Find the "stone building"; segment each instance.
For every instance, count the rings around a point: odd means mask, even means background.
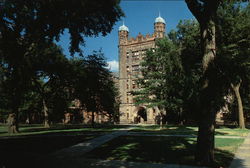
[[[92,117],[94,117],[94,122],[97,123],[106,123],[110,122],[110,118],[108,117],[108,113],[104,111],[102,113],[98,113],[96,112],[92,113],[91,111],[87,111],[86,109],[81,106],[81,104],[80,100],[76,99],[73,101],[72,102],[72,107],[71,105],[66,113],[65,111],[63,122],[65,124],[74,123],[78,123],[91,124],[92,122]]]
[[[165,31],[166,23],[164,19],[160,16],[155,19],[154,26],[154,33],[150,35],[150,34],[145,35],[145,36],[139,33],[136,38],[129,37],[129,29],[124,24],[119,27],[119,60],[119,80],[120,102],[120,124],[135,123],[155,123],[155,119],[159,116],[159,112],[154,109],[146,109],[145,105],[136,106],[134,103],[133,97],[130,92],[139,88],[136,84],[136,79],[141,75],[140,68],[140,64],[145,54],[147,49],[155,48],[156,39],[165,37]]]

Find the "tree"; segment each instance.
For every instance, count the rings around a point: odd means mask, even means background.
[[[20,103],[25,92],[26,83],[31,81],[31,76],[25,74],[30,74],[30,67],[35,62],[31,62],[36,59],[38,55],[42,57],[43,55],[33,54],[34,48],[39,49],[37,46],[42,45],[38,52],[45,48],[54,40],[58,41],[63,33],[68,30],[70,37],[70,50],[72,55],[76,52],[81,52],[79,45],[84,45],[84,36],[97,36],[101,32],[103,36],[110,32],[114,24],[123,14],[119,6],[119,0],[97,1],[98,0],[90,1],[86,0],[72,1],[63,1],[59,0],[45,1],[36,0],[31,2],[27,0],[22,1],[15,0],[11,1],[0,1],[0,56],[2,61],[7,65],[12,77],[12,107],[11,113],[15,113],[18,119]]]
[[[68,102],[70,101],[69,94],[70,81],[69,76],[72,72],[70,68],[70,64],[68,60],[62,53],[62,49],[52,43],[49,48],[43,49],[40,53],[44,56],[40,59],[39,55],[37,59],[33,61],[32,70],[33,73],[32,80],[36,87],[36,91],[40,94],[44,117],[44,126],[49,128],[49,110],[58,113],[55,108],[56,106],[61,107],[60,109],[61,113],[66,111]]]
[[[169,33],[169,37],[174,44],[179,47],[180,53],[181,62],[183,69],[183,76],[182,78],[183,82],[183,86],[180,88],[183,89],[183,108],[182,117],[185,121],[190,122],[195,122],[197,118],[197,113],[199,113],[197,109],[197,104],[199,88],[198,84],[202,75],[201,62],[200,40],[200,36],[198,32],[200,31],[199,25],[196,20],[192,19],[193,20],[186,20],[180,21],[177,26],[177,30],[173,30]]]
[[[109,122],[117,122],[117,120],[119,117],[119,110],[118,93],[119,95],[118,89],[115,85],[114,78],[110,72],[108,71],[107,70],[104,74],[104,78],[102,80],[103,85],[101,89],[100,98],[100,103],[102,106],[101,113],[105,115],[109,118]]]
[[[28,124],[37,123],[41,123],[43,117],[42,110],[41,96],[40,95],[36,90],[35,84],[32,81],[32,86],[30,86],[28,90],[25,92],[23,102],[20,107],[19,109],[20,113],[19,117],[19,121]]]
[[[81,102],[81,106],[86,112],[91,112],[91,122],[93,126],[95,122],[95,115],[103,114],[101,115],[107,115],[111,118],[114,117],[116,97],[117,92],[116,92],[113,79],[110,71],[106,68],[107,66],[103,53],[100,51],[94,51],[92,55],[87,56],[85,59],[81,58],[73,59],[71,61],[72,67],[74,68],[74,72],[71,76],[71,80],[73,97]]]
[[[156,42],[157,49],[148,50],[141,64],[142,73],[141,76],[137,82],[140,89],[132,93],[136,96],[136,104],[144,104],[149,107],[158,108],[162,114],[166,115],[166,112],[170,117],[172,113],[172,117],[173,116],[178,113],[183,106],[183,72],[181,60],[179,51],[176,46],[167,38],[165,38]]]
[[[173,43],[179,46],[181,50],[181,58],[184,76],[184,85],[187,91],[186,95],[187,99],[182,102],[192,104],[198,104],[198,110],[197,110],[199,125],[199,132],[196,159],[199,164],[208,165],[213,164],[214,156],[213,152],[214,148],[214,133],[215,115],[225,102],[222,98],[228,94],[228,90],[233,81],[235,85],[243,79],[247,79],[249,60],[248,56],[249,36],[249,27],[244,24],[249,22],[247,12],[239,14],[242,17],[233,17],[237,11],[237,6],[234,2],[231,5],[233,13],[224,9],[218,11],[220,17],[216,19],[217,9],[219,2],[193,1],[194,2],[189,1],[189,7],[199,13],[198,20],[200,23],[200,28],[197,23],[197,22],[193,20],[181,22],[178,26],[178,30],[170,32],[169,36]],[[215,23],[217,23],[218,30],[216,35],[218,36],[217,41],[219,44],[216,49],[219,57],[215,57]],[[247,33],[240,33],[243,29]],[[200,86],[199,87],[194,83],[198,82]],[[201,31],[201,36],[196,32]],[[236,90],[239,96],[239,90]],[[225,18],[228,14],[230,17]],[[241,22],[237,23],[238,19]],[[196,103],[189,103],[196,101]]]
[[[4,67],[4,65],[2,61],[0,63],[0,96],[1,94],[0,99],[0,117],[1,122],[6,122],[5,117],[6,119],[9,112],[8,109],[9,105],[8,104],[8,100],[7,96],[9,95],[7,92],[6,87],[5,89],[5,84],[7,72],[6,67]]]
[[[59,40],[61,34],[63,34],[65,29],[67,29],[71,38],[71,42],[70,49],[72,53],[80,51],[79,44],[84,44],[84,36],[96,36],[100,34],[105,35],[111,31],[113,25],[123,14],[119,5],[120,0],[113,0],[101,1],[95,0],[91,1],[85,0],[73,1],[59,0],[45,1],[35,0],[31,2],[27,0],[22,1],[15,0],[11,1],[1,1],[0,6],[0,28],[3,41],[9,43],[4,45],[7,48],[11,41],[6,38],[12,38],[16,40],[22,38],[36,43],[48,40]],[[11,57],[12,56],[3,54],[7,57]],[[20,55],[16,53],[13,57]],[[12,45],[8,47],[13,47]],[[3,50],[4,53],[7,52]]]
[[[24,65],[27,73],[23,76],[27,77],[25,81],[26,85],[22,90],[23,92],[23,96],[19,105],[19,112],[26,111],[32,106],[34,110],[43,107],[42,109],[45,117],[45,126],[49,127],[48,117],[49,111],[55,111],[56,102],[60,101],[60,107],[68,108],[64,104],[62,100],[65,99],[64,103],[67,99],[68,91],[67,93],[68,84],[70,80],[66,75],[71,72],[68,67],[69,63],[68,61],[62,53],[61,49],[54,44],[52,42],[47,49],[47,46],[41,49],[42,45],[33,45],[33,49],[29,52],[33,56],[25,58],[23,67]],[[3,82],[3,88],[6,92],[5,97],[10,104],[6,103],[7,107],[11,107],[12,97],[7,96],[12,94],[13,85],[15,89],[15,82],[12,78],[11,74],[12,75],[11,71],[6,70],[5,80]],[[28,97],[31,93],[34,96],[31,98]],[[13,115],[19,118],[22,116]],[[32,62],[32,65],[27,63]],[[33,98],[38,100],[31,100]],[[29,104],[35,103],[33,105],[29,105]],[[40,57],[41,54],[44,57]],[[63,112],[66,110],[62,110]],[[51,103],[54,102],[54,104]]]
[[[248,75],[250,68],[248,64],[250,59],[249,55],[250,55],[248,48],[250,42],[249,31],[250,25],[249,23],[250,19],[249,14],[250,10],[250,6],[248,4],[245,8],[239,3],[233,1],[230,3],[225,3],[221,4],[218,11],[217,26],[217,36],[219,37],[217,41],[219,50],[218,51],[219,58],[218,63],[220,70],[224,73],[225,79],[229,84],[236,97],[238,107],[238,111],[239,127],[241,128],[245,128],[244,116],[242,100],[242,97],[240,93],[240,89],[243,81],[243,84],[250,80]]]
[[[21,105],[24,103],[25,99],[25,94],[29,89],[31,85],[31,81],[27,79],[30,77],[30,73],[31,72],[27,71],[25,64],[21,64],[24,62],[19,62],[17,63],[21,66],[18,72],[10,66],[6,62],[2,61],[3,79],[1,82],[1,96],[3,96],[2,101],[3,99],[2,109],[5,109],[5,113],[7,111],[9,112],[9,116],[7,121],[9,126],[8,130],[12,133],[16,133],[18,132],[19,112]],[[21,74],[25,74],[26,75],[21,75]]]
[[[201,45],[202,59],[203,75],[201,84],[200,99],[200,109],[199,128],[197,140],[197,149],[196,160],[199,164],[204,165],[209,165],[213,164],[214,160],[214,135],[215,129],[214,125],[215,123],[216,109],[215,107],[218,101],[217,98],[220,97],[219,93],[220,89],[220,85],[217,80],[218,76],[214,66],[214,60],[216,56],[215,26],[216,13],[219,5],[219,0],[185,0],[189,9],[196,18],[200,25]]]

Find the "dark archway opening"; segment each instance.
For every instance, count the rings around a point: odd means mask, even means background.
[[[141,123],[143,120],[144,122],[147,121],[147,113],[145,108],[143,107],[138,107],[137,116],[135,122],[137,123]]]

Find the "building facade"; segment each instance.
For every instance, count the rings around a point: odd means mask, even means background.
[[[152,108],[147,109],[144,105],[134,105],[133,95],[130,92],[135,91],[138,87],[136,83],[137,78],[141,75],[140,68],[140,64],[146,54],[146,50],[150,49],[155,48],[155,43],[157,38],[163,38],[165,35],[166,21],[160,16],[155,19],[154,26],[154,33],[150,35],[150,34],[145,35],[145,36],[140,33],[134,38],[129,36],[129,29],[124,24],[119,27],[119,33],[118,31],[119,39],[119,80],[120,102],[120,124],[137,123],[148,123],[152,124],[156,122],[157,115],[159,117],[158,111]]]

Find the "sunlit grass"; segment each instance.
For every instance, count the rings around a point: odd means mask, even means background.
[[[148,126],[144,125],[146,126],[139,126],[130,131],[133,132],[144,132],[150,134],[157,134],[176,135],[197,135],[198,133],[198,127],[192,127],[180,126],[166,125],[161,128],[161,127],[157,125],[152,125]],[[249,129],[230,128],[222,127],[224,128],[217,128],[215,134],[217,136],[247,136],[250,131]]]
[[[98,125],[93,128],[87,125],[65,125],[61,124],[53,125],[49,128],[45,128],[44,126],[40,124],[35,124],[37,125],[20,125],[20,129],[19,127],[20,132],[17,134],[8,134],[7,131],[7,126],[5,125],[1,125],[0,128],[0,137],[3,136],[18,136],[29,135],[52,134],[65,133],[69,133],[77,135],[88,132],[94,132],[92,133],[99,132],[108,132],[117,130],[128,126],[107,125],[109,126],[103,125],[104,126]]]
[[[250,132],[250,130],[248,129],[231,128],[230,128],[218,128],[220,129],[216,129],[216,132],[219,134],[230,136],[247,136]]]
[[[237,148],[243,143],[244,139],[244,138],[235,139],[233,138],[216,138],[215,145],[215,147],[221,150],[225,150],[231,152],[236,152]]]

